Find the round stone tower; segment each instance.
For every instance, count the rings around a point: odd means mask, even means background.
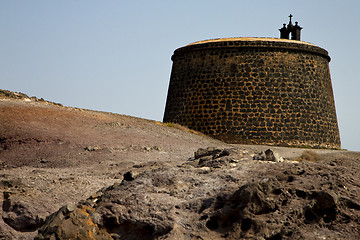
[[[330,58],[327,51],[313,44],[294,40],[270,38],[223,38],[196,42],[175,50],[172,58],[173,64],[164,117],[163,121],[177,123],[224,141],[229,143],[258,144],[321,148],[340,148],[340,140],[330,75],[329,64]]]

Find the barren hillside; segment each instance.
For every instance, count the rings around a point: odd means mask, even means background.
[[[179,126],[122,115],[65,107],[21,94],[4,91],[0,91],[0,181],[1,199],[0,239],[136,239],[345,239],[360,239],[360,227],[360,153],[347,151],[315,150],[248,145],[229,145]],[[280,155],[272,159],[271,154]]]

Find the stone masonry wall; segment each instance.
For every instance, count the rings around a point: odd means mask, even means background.
[[[329,68],[330,59],[325,50],[314,45],[286,40],[270,40],[262,39],[250,41],[239,39],[235,40],[213,41],[189,45],[176,50],[172,58],[173,64],[164,117],[164,122],[174,122],[230,143],[259,144],[323,148],[341,148]]]

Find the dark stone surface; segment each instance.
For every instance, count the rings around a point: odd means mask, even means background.
[[[29,208],[29,204],[21,202],[13,201],[10,197],[6,197],[5,193],[5,198],[2,205],[3,211],[2,217],[5,223],[14,229],[21,232],[29,232],[33,231],[42,226],[45,220],[44,218],[33,213]]]
[[[263,144],[286,146],[303,146],[319,148],[341,148],[329,68],[330,59],[326,50],[311,44],[287,40],[267,39],[249,40],[238,40],[207,41],[203,43],[193,44],[177,49],[172,57],[173,64],[164,118],[164,122],[174,122],[230,143]]]
[[[172,239],[204,239],[208,240],[226,239],[230,240],[243,239],[359,239],[360,207],[358,199],[359,187],[358,173],[360,165],[359,155],[337,155],[342,151],[334,151],[330,154],[319,156],[319,161],[307,161],[303,160],[275,162],[251,160],[254,152],[244,149],[207,147],[199,149],[194,153],[194,157],[175,166],[161,166],[151,169],[143,167],[144,171],[140,173],[131,181],[123,180],[99,191],[93,196],[74,205],[63,207],[58,211],[46,218],[46,222],[38,231],[37,240],[54,239],[137,239]],[[217,164],[213,161],[225,162],[232,158],[231,164]],[[214,162],[204,166],[201,162],[205,163]],[[227,152],[221,157],[220,152]],[[193,165],[194,161],[200,164]],[[310,150],[314,152],[322,150]]]

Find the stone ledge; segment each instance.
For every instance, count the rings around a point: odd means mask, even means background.
[[[326,58],[330,62],[331,58],[329,57],[328,52],[324,49],[313,44],[301,41],[283,39],[271,38],[245,38],[225,38],[213,39],[195,42],[182,47],[175,50],[172,59],[174,59],[174,57],[190,51],[202,50],[206,49],[231,48],[253,48],[276,49],[283,49],[293,51],[297,51],[308,52],[320,55]]]

